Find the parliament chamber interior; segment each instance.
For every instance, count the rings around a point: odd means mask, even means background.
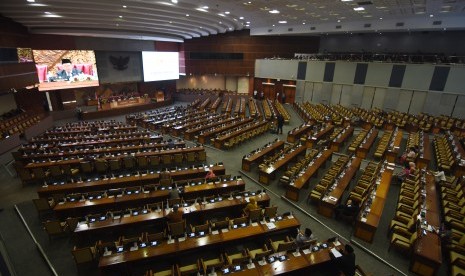
[[[0,139],[0,275],[143,275],[147,276],[214,275],[465,275],[465,61],[463,25],[452,20],[463,19],[464,4],[441,1],[440,13],[428,0],[423,4],[402,4],[399,9],[380,2],[318,1],[311,6],[322,11],[298,15],[310,1],[283,1],[271,9],[264,0],[235,4],[206,0],[201,8],[194,0],[147,3],[99,1],[103,8],[88,8],[93,15],[88,24],[116,24],[119,33],[102,33],[93,27],[57,18],[72,16],[73,3],[58,4],[47,1],[25,1],[21,4],[10,0],[0,3]],[[183,18],[170,17],[170,27],[157,27],[151,36],[141,22],[147,20],[143,7],[160,16],[165,12],[182,13]],[[44,9],[42,2],[62,8],[44,15],[38,23],[17,10],[21,8]],[[321,16],[349,16],[338,20],[330,31]],[[401,9],[414,8],[405,23],[393,14]],[[105,18],[104,10],[112,7],[122,14],[115,21]],[[268,26],[270,16],[287,20]],[[218,25],[197,22],[204,16],[204,21],[222,19]],[[63,33],[49,24],[62,21]],[[430,27],[409,27],[413,21]],[[384,26],[365,12],[382,18]],[[296,20],[304,19],[294,27],[285,26]],[[359,25],[361,17],[372,22]]]

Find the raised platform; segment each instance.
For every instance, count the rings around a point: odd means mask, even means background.
[[[173,99],[168,99],[161,102],[154,102],[145,104],[141,104],[124,107],[117,108],[115,109],[103,110],[83,112],[83,120],[89,120],[96,119],[124,114],[138,112],[158,108],[169,105],[173,104]]]

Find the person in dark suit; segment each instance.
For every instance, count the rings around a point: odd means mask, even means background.
[[[82,73],[81,71],[74,67],[74,65],[72,64],[70,59],[62,59],[62,61],[63,69],[57,72],[57,79],[68,80],[70,80],[70,78],[77,76]]]
[[[179,222],[183,220],[183,215],[184,213],[182,209],[181,210],[177,204],[173,206],[173,211],[169,213],[166,217],[167,219],[170,223]]]
[[[345,216],[349,216],[356,217],[360,209],[358,202],[353,202],[350,198],[345,205],[340,205],[335,208],[335,212],[336,218],[341,214],[342,214]]]
[[[277,134],[282,134],[283,132],[283,128],[284,120],[283,116],[279,113],[278,112],[277,119]]]
[[[335,259],[335,264],[339,273],[339,275],[350,276],[354,276],[355,274],[356,267],[354,250],[352,246],[348,244],[346,244],[344,250],[344,251],[341,257]]]

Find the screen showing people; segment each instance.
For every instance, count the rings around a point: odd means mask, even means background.
[[[99,84],[94,51],[82,50],[33,50],[33,54],[36,65],[37,72],[39,80],[39,91],[43,91],[91,86],[98,86]]]

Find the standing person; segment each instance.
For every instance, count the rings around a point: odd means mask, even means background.
[[[335,263],[337,270],[340,274],[340,275],[349,276],[354,276],[355,274],[356,267],[355,260],[355,255],[354,250],[352,246],[348,244],[346,244],[344,250],[344,251],[341,257],[335,259]]]
[[[256,99],[257,99],[257,94],[258,94],[257,90],[254,90],[253,93],[253,98]]]
[[[173,206],[173,211],[169,213],[166,217],[170,223],[179,222],[183,220],[183,215],[184,213],[182,209],[179,209],[179,204],[178,206],[177,204]]]
[[[260,99],[263,100],[264,98],[264,93],[262,90],[260,94]]]
[[[278,112],[277,119],[277,134],[283,134],[283,128],[284,120],[283,116],[279,113]]]
[[[312,233],[311,229],[307,228],[306,228],[304,233],[303,233],[299,230],[298,229],[298,233],[295,239],[295,242],[298,247],[305,245],[305,242],[315,239],[315,237]]]
[[[279,98],[280,94],[281,93],[277,92],[276,95],[275,101],[279,101],[280,100],[280,96]]]
[[[250,197],[249,202],[243,210],[243,212],[247,214],[248,215],[250,210],[258,209],[259,207],[255,198],[254,197]]]
[[[286,100],[286,94],[283,92],[282,91],[281,98],[283,104],[284,104]]]

